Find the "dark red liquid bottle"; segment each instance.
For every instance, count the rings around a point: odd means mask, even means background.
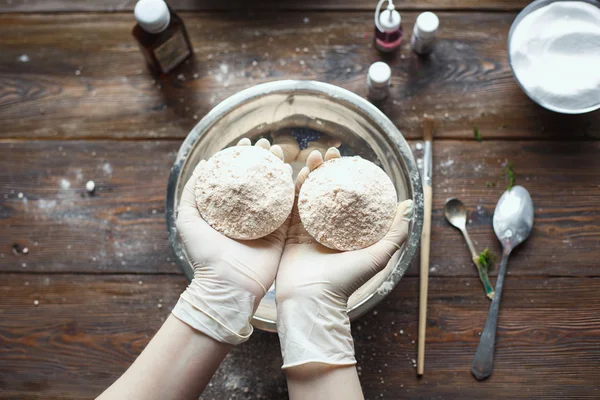
[[[166,74],[191,55],[193,51],[183,22],[175,12],[162,0],[140,0],[136,5],[134,11],[137,23],[132,32],[138,43],[151,69],[162,75]]]
[[[375,46],[379,51],[386,52],[392,52],[399,48],[402,42],[403,32],[401,25],[401,16],[395,9],[393,2],[389,0],[387,8],[382,12],[380,12],[382,4],[387,0],[380,0],[375,13],[375,36],[374,38]]]

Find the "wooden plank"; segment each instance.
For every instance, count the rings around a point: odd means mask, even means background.
[[[0,250],[0,271],[151,273],[178,273],[168,242],[164,212],[164,200],[168,175],[180,144],[176,141],[17,141],[0,143]],[[598,199],[600,176],[600,142],[494,141],[474,142],[442,140],[434,143],[434,188],[431,272],[433,276],[475,276],[475,270],[471,263],[466,246],[458,231],[447,224],[443,216],[443,205],[446,198],[454,196],[461,198],[469,210],[469,230],[477,248],[488,247],[499,254],[500,250],[490,225],[496,202],[506,185],[502,164],[507,160],[513,161],[517,184],[522,184],[531,192],[536,212],[534,229],[530,239],[513,253],[509,275],[600,276],[597,257],[600,240]],[[97,194],[90,197],[85,193],[84,184],[90,179],[96,182]],[[13,255],[13,244],[30,249],[28,255]],[[417,158],[422,157],[422,150],[416,150],[417,142],[411,141]],[[409,269],[409,275],[417,275],[418,269]]]
[[[322,12],[305,14],[311,21],[305,25],[302,14],[293,13],[219,14],[184,14],[194,46],[195,60],[179,68],[169,77],[155,81],[145,68],[142,57],[130,33],[134,22],[131,13],[111,15],[109,19],[104,14],[0,15],[0,109],[0,138],[183,138],[212,107],[234,93],[260,83],[283,79],[312,79],[339,85],[362,96],[366,94],[366,72],[370,63],[382,58],[372,47],[372,18],[369,12]],[[558,115],[535,105],[519,88],[510,71],[506,49],[506,37],[515,13],[443,13],[439,47],[430,59],[421,59],[411,52],[407,39],[398,57],[388,60],[393,69],[391,96],[381,108],[407,137],[418,138],[421,134],[420,124],[425,113],[440,120],[438,136],[448,138],[473,138],[473,127],[478,127],[485,139],[506,138],[568,139],[600,135],[600,113],[575,116]],[[407,32],[411,32],[416,13],[407,11],[403,18]],[[19,62],[21,55],[29,56],[29,62]]]
[[[488,301],[481,295],[476,278],[432,278],[430,286],[426,375],[418,380],[411,361],[416,354],[418,278],[403,278],[395,290],[376,309],[353,324],[356,351],[365,398],[447,398],[534,399],[597,398],[597,382],[600,377],[600,298],[597,278],[508,278],[499,323],[494,373],[488,381],[478,382],[469,374],[470,365],[487,312]],[[37,398],[42,394],[47,399],[82,399],[96,396],[122,373],[142,350],[165,318],[185,286],[182,276],[1,274],[0,282],[0,399]],[[280,399],[287,397],[277,337],[273,334],[256,331],[249,342],[235,348],[218,371],[202,398]]]
[[[242,10],[246,11],[283,10],[300,11],[323,10],[361,10],[374,12],[377,2],[373,0],[350,0],[342,2],[334,0],[308,0],[292,2],[283,2],[274,0],[249,2],[241,0],[231,0],[225,3],[221,1],[211,0],[198,1],[194,0],[168,0],[169,4],[178,11],[221,11]],[[93,11],[102,12],[133,11],[136,0],[108,0],[104,1],[82,0],[7,0],[0,4],[0,12],[36,13],[45,12],[88,12]],[[406,0],[397,0],[393,2],[399,10],[465,10],[518,11],[529,3],[524,0],[487,0],[483,1],[467,0],[453,0],[449,1],[433,0],[422,1],[417,3]]]
[[[180,143],[169,141],[117,142],[55,142],[4,142],[0,147],[0,174],[2,222],[1,256],[2,270],[26,271],[147,272],[178,272],[167,238],[164,209],[167,180]],[[88,180],[94,180],[97,189],[92,197],[86,193],[85,185]],[[12,251],[13,244],[28,248],[28,254],[15,256]]]

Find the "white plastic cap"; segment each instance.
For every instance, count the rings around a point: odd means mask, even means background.
[[[387,86],[391,78],[391,68],[384,62],[375,62],[369,67],[368,74],[368,80],[373,87],[382,87]]]
[[[435,13],[429,12],[424,12],[417,17],[414,29],[415,34],[420,38],[425,39],[435,37],[439,26],[439,19]]]
[[[139,25],[146,31],[150,33],[157,33],[162,31],[169,25],[170,19],[170,12],[164,0],[141,0],[137,2],[134,12],[135,17]]]
[[[380,13],[379,18],[379,23],[384,32],[394,32],[400,27],[401,23],[401,17],[399,13],[395,9],[388,7],[389,8]]]

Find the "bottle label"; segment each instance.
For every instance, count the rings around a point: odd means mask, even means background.
[[[190,50],[184,37],[182,31],[178,31],[170,38],[154,50],[157,59],[162,71],[166,74],[183,60],[190,55]]]

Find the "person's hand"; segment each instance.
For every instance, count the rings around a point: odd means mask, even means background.
[[[176,225],[189,259],[194,269],[194,278],[173,310],[175,316],[192,327],[221,342],[237,344],[247,340],[252,332],[250,321],[260,301],[272,284],[276,274],[283,248],[288,224],[284,224],[270,235],[256,240],[234,240],[213,229],[201,216],[196,205],[195,188],[198,175],[206,161],[201,161],[184,188],[178,212]],[[283,161],[283,151],[277,146],[271,147],[267,139],[261,139],[255,145],[269,150]],[[237,146],[250,145],[250,139],[242,139]]]
[[[393,223],[388,233],[378,242],[364,249],[353,251],[342,252],[330,249],[316,242],[303,227],[298,214],[297,201],[298,192],[311,171],[319,167],[324,162],[320,151],[314,151],[308,158],[306,167],[302,169],[296,180],[296,201],[293,208],[291,222],[276,279],[277,323],[284,363],[283,369],[313,362],[337,365],[350,365],[355,364],[354,352],[349,319],[346,311],[349,296],[358,288],[387,265],[388,261],[406,240],[413,207],[413,200],[406,200],[399,204]],[[339,151],[330,147],[325,156],[326,161],[340,156]]]

